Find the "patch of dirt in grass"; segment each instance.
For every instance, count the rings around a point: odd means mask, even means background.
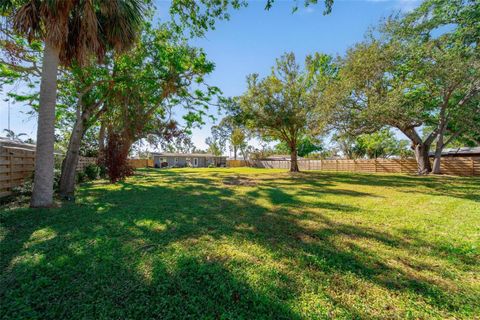
[[[228,177],[222,181],[224,185],[239,186],[256,186],[257,184],[256,182],[248,178],[244,177]]]

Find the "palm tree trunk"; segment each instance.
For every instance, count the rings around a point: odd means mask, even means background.
[[[57,72],[59,64],[59,49],[54,47],[46,41],[44,51],[41,80],[37,137],[34,182],[33,190],[30,207],[50,207],[53,203],[54,162],[54,137],[55,115],[57,84]]]

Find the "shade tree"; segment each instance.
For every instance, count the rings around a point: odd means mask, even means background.
[[[330,56],[318,53],[307,56],[303,67],[297,63],[293,53],[287,53],[278,59],[270,75],[262,79],[256,73],[247,77],[247,90],[238,100],[247,125],[251,129],[256,131],[261,136],[282,141],[288,145],[291,157],[291,164],[290,171],[295,172],[299,171],[297,160],[299,138],[306,135],[316,135],[325,129],[329,112],[323,108],[322,99],[323,92],[328,84],[335,75],[336,69]]]
[[[137,29],[143,19],[144,5],[143,0],[84,1],[62,0],[49,1],[35,0],[3,0],[0,4],[0,11],[3,16],[8,16],[13,29],[30,41],[37,40],[42,42],[43,48],[38,121],[34,184],[31,202],[31,207],[47,207],[53,204],[54,134],[56,96],[57,90],[57,75],[60,66],[69,67],[74,60],[80,64],[88,63],[92,54],[101,59],[109,47],[118,51],[124,50],[132,45],[137,33]]]
[[[115,82],[105,103],[116,107],[108,110],[105,114],[107,126],[106,130],[107,142],[111,137],[117,142],[112,144],[121,159],[126,159],[134,142],[149,136],[158,129],[159,120],[168,123],[169,111],[174,107],[181,108],[188,111],[182,118],[188,124],[203,123],[203,117],[207,115],[208,108],[220,92],[218,88],[210,86],[204,82],[204,77],[213,70],[214,64],[207,59],[203,50],[188,45],[168,28],[148,29],[142,35],[141,40],[132,52],[115,58],[115,76],[125,81]],[[122,172],[122,170],[109,170],[108,164],[115,165],[111,160],[107,165],[107,172]],[[126,163],[122,160],[118,163]],[[111,181],[119,180],[116,178]]]
[[[338,122],[345,124],[354,135],[361,133],[371,133],[385,126],[396,127],[409,138],[417,160],[419,174],[425,174],[432,171],[428,153],[433,143],[437,140],[437,154],[445,145],[442,141],[448,122],[462,114],[460,110],[474,112],[476,105],[473,100],[478,93],[478,61],[473,54],[465,54],[467,50],[452,50],[443,42],[443,38],[427,41],[387,33],[382,35],[387,39],[370,39],[358,44],[348,52],[342,63],[338,81],[328,90],[329,102],[336,106],[335,116]],[[426,125],[433,129],[426,135],[421,135]]]

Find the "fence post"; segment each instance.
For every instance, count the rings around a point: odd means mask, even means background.
[[[9,153],[9,184],[8,182],[9,188],[9,192],[12,192],[13,182],[13,154],[10,150]]]
[[[474,159],[472,156],[471,160],[472,176],[475,176],[475,164]]]

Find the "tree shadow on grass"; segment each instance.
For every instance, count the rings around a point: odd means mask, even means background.
[[[125,249],[120,242],[112,238],[101,238],[67,241],[61,233],[57,237],[31,247],[30,252],[37,255],[37,260],[16,263],[8,273],[2,275],[2,286],[0,291],[2,319],[85,319],[221,319],[300,319],[297,315],[284,304],[256,291],[233,275],[222,263],[205,259],[201,257],[183,255],[176,258],[173,265],[167,266],[162,259],[156,259],[153,253],[150,266],[147,259],[146,267],[140,264],[145,253]]]
[[[2,314],[7,318],[208,318],[289,319],[314,317],[302,315],[292,308],[292,303],[305,289],[304,279],[321,282],[336,279],[340,290],[350,290],[342,279],[338,280],[337,275],[352,275],[392,292],[408,293],[410,299],[419,298],[441,315],[451,315],[457,312],[467,312],[475,297],[444,286],[431,279],[423,278],[390,264],[376,252],[359,245],[358,240],[372,241],[385,247],[418,250],[412,243],[412,234],[408,240],[367,227],[337,222],[318,212],[303,208],[300,200],[280,189],[258,186],[242,197],[213,179],[166,171],[160,175],[163,185],[147,185],[151,177],[143,177],[132,183],[123,183],[114,190],[106,190],[101,186],[84,191],[79,204],[57,209],[36,211],[25,209],[2,213],[2,226],[6,234],[1,243],[2,270],[0,295]],[[276,259],[290,261],[294,270],[276,270],[273,276],[258,274],[268,289],[263,291],[243,279],[241,269],[232,268],[236,258],[215,252],[215,244],[226,240],[241,243],[247,242],[258,245]],[[375,317],[331,296],[335,309],[346,318]],[[321,194],[329,191],[322,190],[314,207],[331,211],[354,212],[359,208],[322,201]],[[274,206],[270,208],[258,204],[257,198],[266,198]],[[255,261],[239,261],[239,265],[263,264],[259,256]],[[432,256],[437,252],[419,240],[414,245],[424,246]],[[312,228],[304,224],[305,220],[316,222],[319,226]],[[383,310],[378,311],[381,317],[395,316]],[[369,196],[353,193],[348,196]],[[292,271],[303,274],[293,277]]]
[[[420,176],[398,175],[367,174],[357,173],[335,173],[313,172],[305,173],[306,177],[305,183],[312,181],[320,180],[326,183],[343,183],[353,185],[373,186],[378,187],[393,188],[406,193],[412,192],[417,193],[422,192],[430,195],[443,196],[448,196],[480,202],[480,179],[477,177],[462,177],[440,176]]]

